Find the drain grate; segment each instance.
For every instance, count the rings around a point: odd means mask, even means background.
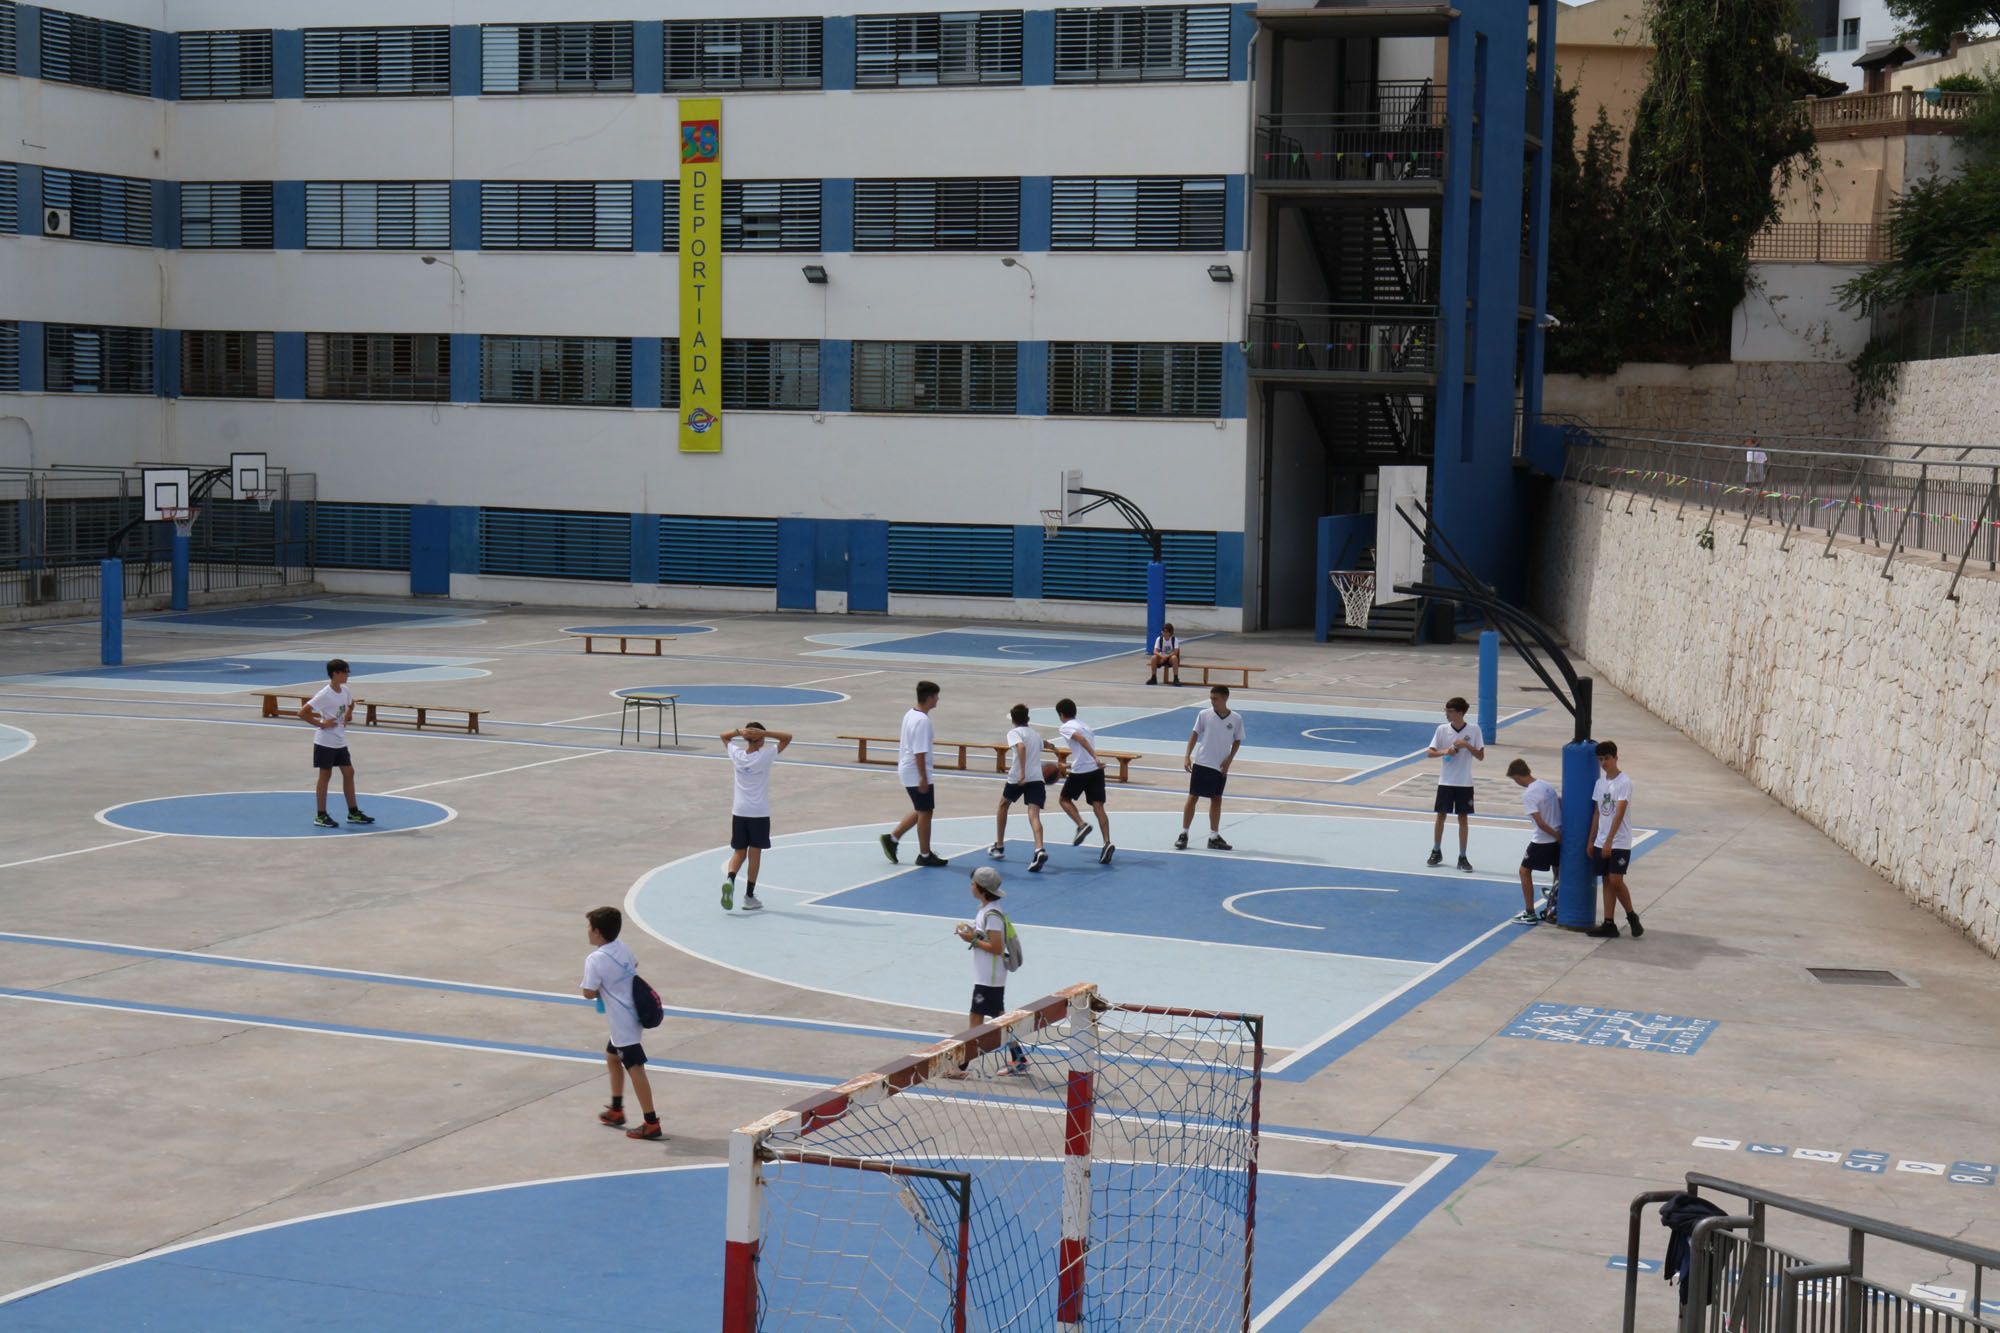
[[[1892,987],[1905,987],[1909,984],[1892,971],[1880,969],[1825,967],[1808,967],[1807,971],[1823,984]]]

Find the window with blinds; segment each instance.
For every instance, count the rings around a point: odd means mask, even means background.
[[[273,398],[273,334],[266,332],[186,331],[181,334],[181,395],[186,397]]]
[[[1057,178],[1053,183],[1051,247],[1055,249],[1156,249],[1219,250],[1224,246],[1225,186],[1223,178],[1126,177],[1122,178]]]
[[[633,24],[629,22],[517,25],[486,25],[482,30],[482,92],[490,94],[629,92],[633,90]]]
[[[630,250],[632,246],[632,183],[628,181],[592,182],[513,182],[487,181],[481,183],[481,248],[489,250]]]
[[[273,221],[273,187],[271,182],[184,182],[181,187],[181,247],[188,249],[272,249],[274,244]]]
[[[724,339],[722,351],[722,391],[724,409],[818,411],[820,402],[819,347],[818,340]]]
[[[18,74],[18,18],[15,0],[0,0],[0,74]]]
[[[632,577],[631,514],[481,508],[479,512],[479,573],[629,582]]]
[[[404,27],[307,29],[304,33],[304,94],[311,98],[449,95],[450,89],[450,39],[447,25]]]
[[[450,340],[447,334],[313,333],[306,334],[306,395],[308,399],[405,402],[445,402],[450,400]]]
[[[1217,417],[1221,411],[1222,355],[1218,344],[1172,343],[1092,343],[1056,342],[1049,346],[1050,413],[1056,415]]]
[[[17,321],[0,321],[0,392],[17,392],[20,388],[20,330]]]
[[[0,162],[0,234],[15,234],[18,229],[19,192],[18,187],[18,165],[11,162]]]
[[[69,209],[71,216],[71,236],[76,239],[143,246],[152,245],[153,219],[152,190],[149,181],[125,177],[47,168],[43,173],[43,202],[46,207]]]
[[[777,579],[777,520],[770,518],[699,516],[660,516],[657,550],[660,583],[670,584],[774,587]]]
[[[305,183],[306,245],[308,249],[450,249],[450,216],[449,183],[444,181],[310,181]]]
[[[664,70],[666,91],[816,89],[822,86],[823,58],[823,20],[817,17],[725,20],[669,21],[664,24]]]
[[[1018,178],[861,180],[854,182],[855,247],[857,251],[912,250],[1010,250],[1018,248],[1020,236],[1020,182]]]
[[[1022,73],[1022,15],[1018,10],[890,15],[863,15],[856,18],[856,87],[991,85],[1019,84]]]
[[[481,402],[498,403],[629,407],[632,400],[632,346],[630,338],[543,338],[488,335],[481,338]]]
[[[44,330],[46,388],[49,392],[125,394],[152,394],[154,329],[142,328],[48,324]]]
[[[40,13],[40,74],[43,78],[113,91],[149,95],[152,90],[152,35],[146,28],[45,8]]]
[[[851,402],[855,411],[896,412],[1012,413],[1016,410],[1017,344],[1010,342],[977,342],[949,343],[864,341],[853,344]]]
[[[179,95],[182,100],[224,100],[269,98],[273,96],[272,34],[270,30],[232,30],[179,33]]]
[[[1041,594],[1045,598],[1070,600],[1142,602],[1146,599],[1147,566],[1153,555],[1145,536],[1135,531],[1071,527],[1044,546]],[[1164,532],[1160,534],[1166,571],[1166,596],[1171,605],[1215,605],[1218,553],[1216,533]]]
[[[821,247],[821,182],[817,179],[781,181],[724,181],[722,187],[722,243],[725,251],[818,251]]]
[[[336,568],[400,570],[410,569],[410,506],[403,504],[342,503],[320,500],[315,503],[313,517],[313,553],[316,566]]]
[[[1059,82],[1199,81],[1229,78],[1231,13],[1227,5],[1179,7],[1057,9],[1055,16],[1055,80]]]

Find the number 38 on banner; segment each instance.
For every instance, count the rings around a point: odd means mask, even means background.
[[[714,120],[684,121],[681,126],[681,162],[686,163],[709,163],[717,160],[719,152],[719,122]]]

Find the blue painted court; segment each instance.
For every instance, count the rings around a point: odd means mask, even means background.
[[[480,619],[418,608],[398,608],[365,601],[327,599],[321,600],[252,604],[133,617],[127,623],[141,629],[256,637],[281,637],[332,632],[408,628],[440,629],[480,624]]]
[[[377,820],[376,824],[325,829],[313,826],[314,796],[310,790],[213,793],[166,797],[114,806],[97,814],[102,823],[136,832],[195,837],[254,839],[313,838],[335,839],[435,827],[456,817],[454,809],[434,802],[399,796],[360,794],[362,809]],[[337,773],[329,793],[328,810],[336,820],[345,819]],[[302,769],[307,763],[304,742],[296,756]]]
[[[810,641],[832,645],[807,655],[911,664],[914,659],[936,664],[992,667],[1011,666],[1024,670],[1074,666],[1124,655],[1137,655],[1141,650],[1141,633],[1122,636],[1035,631],[962,628],[915,634],[851,633],[808,636]]]
[[[698,707],[763,708],[806,706],[840,702],[849,697],[837,692],[805,688],[730,684],[658,684],[620,688],[612,692],[617,698],[639,693],[674,693],[679,706]]]
[[[621,1326],[708,1330],[720,1325],[725,1168],[706,1164],[516,1185],[332,1213],[175,1247],[61,1281],[0,1306],[0,1330],[144,1327],[165,1331],[326,1326],[398,1330],[582,1330]],[[1488,1155],[1426,1145],[1382,1145],[1407,1160],[1408,1180],[1260,1171],[1253,1302],[1266,1330],[1300,1330],[1392,1243],[1476,1170]],[[974,1300],[1020,1266],[1022,1254],[993,1245],[973,1250]],[[1034,1246],[1029,1264],[1053,1265],[1056,1213],[1037,1210],[1047,1243]],[[880,1309],[897,1298],[878,1273],[848,1273]],[[1302,1134],[1297,1138],[1364,1148],[1370,1142]],[[980,1200],[991,1213],[1010,1214],[1003,1196]],[[1028,1294],[1008,1285],[1013,1314]],[[878,1251],[898,1243],[885,1233]]]
[[[0,678],[0,684],[57,686],[82,689],[143,690],[192,694],[230,694],[247,690],[324,683],[327,655],[292,652],[269,652],[154,662],[128,662],[121,666],[80,668]],[[354,685],[462,680],[484,677],[490,673],[471,664],[485,659],[410,654],[391,656],[347,653]]]
[[[597,624],[564,627],[560,632],[567,634],[662,636],[683,637],[713,632],[714,627],[706,625],[653,623],[630,623],[626,624]]]

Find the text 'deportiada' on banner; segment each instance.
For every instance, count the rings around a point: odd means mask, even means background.
[[[681,452],[716,453],[722,449],[721,320],[721,216],[722,172],[721,107],[719,99],[684,99],[679,102],[680,138],[679,215],[679,366],[678,443]]]

